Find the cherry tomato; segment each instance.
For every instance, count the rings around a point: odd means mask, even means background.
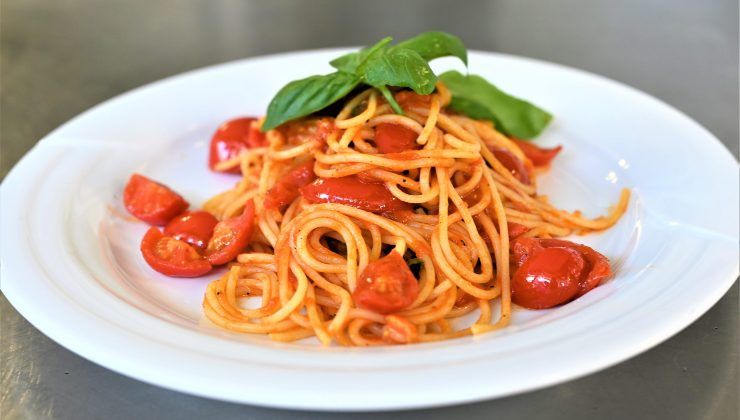
[[[583,273],[578,282],[579,286],[579,290],[575,297],[579,297],[596,287],[613,274],[608,259],[604,256],[591,248],[584,245],[564,240],[556,239],[542,239],[522,237],[515,240],[511,243],[512,263],[521,267],[525,262],[543,250],[549,248],[566,248],[578,252],[585,262]]]
[[[312,160],[295,167],[283,177],[269,190],[264,202],[265,209],[274,209],[272,208],[282,209],[300,196],[300,188],[315,180],[316,176],[313,170],[314,161]]]
[[[416,149],[420,146],[415,142],[419,134],[399,124],[383,123],[375,126],[375,142],[379,152],[384,154],[389,153],[397,153]]]
[[[276,129],[285,137],[287,142],[291,144],[301,144],[306,142],[315,140],[321,143],[325,143],[327,138],[335,129],[333,117],[324,117],[317,119],[304,119],[287,122]]]
[[[209,262],[214,265],[219,265],[227,263],[237,257],[237,255],[243,251],[250,241],[254,225],[255,209],[253,201],[249,200],[245,205],[244,212],[240,215],[220,222],[214,227],[213,234],[205,251],[205,254]]]
[[[215,166],[220,162],[226,161],[238,156],[241,151],[246,149],[253,148],[262,147],[267,145],[266,137],[259,129],[255,128],[253,124],[257,119],[252,117],[245,117],[231,120],[224,123],[217,129],[212,138],[210,143],[209,164],[210,169],[216,171]],[[237,166],[223,172],[239,174],[241,169]]]
[[[141,220],[154,225],[164,225],[171,219],[185,210],[189,205],[181,196],[166,186],[143,176],[138,174],[133,174],[131,177],[124,190],[123,199],[125,206],[130,213]]]
[[[524,184],[529,184],[530,180],[529,173],[521,160],[518,158],[513,153],[506,149],[498,147],[489,147],[489,148],[499,162],[511,172],[514,177]]]
[[[356,288],[352,294],[354,301],[358,307],[384,314],[396,312],[406,308],[415,300],[418,294],[418,283],[401,255],[392,250],[388,255],[368,264],[359,277]]]
[[[412,209],[412,205],[395,198],[383,183],[365,182],[355,175],[338,178],[320,178],[305,186],[300,189],[302,196],[311,203],[335,203],[347,205],[363,210],[376,213],[386,213]]]
[[[167,224],[164,230],[164,234],[185,242],[195,247],[200,250],[204,250],[213,234],[213,231],[218,221],[213,215],[205,211],[186,211],[173,219]]]
[[[544,248],[540,242],[540,240],[536,238],[528,238],[519,238],[511,242],[510,249],[512,257],[511,262],[517,266],[521,266],[530,256]]]
[[[431,101],[431,95],[421,95],[414,92],[410,90],[403,90],[398,92],[394,96],[395,100],[404,108],[410,108],[414,107],[421,108],[429,108]]]
[[[334,121],[333,118],[326,117],[319,119],[316,123],[316,130],[314,140],[318,141],[321,143],[325,143],[328,137],[335,129]]]
[[[574,298],[579,291],[579,281],[584,270],[585,263],[583,257],[575,250],[568,248],[545,248],[534,254],[521,265],[514,274],[511,284],[512,301],[517,304],[532,309],[547,309],[564,303]]]
[[[508,232],[509,239],[511,240],[515,239],[530,230],[530,228],[520,224],[512,222],[507,222]]]
[[[519,146],[522,151],[532,163],[535,166],[545,166],[549,164],[561,150],[563,146],[558,146],[554,148],[542,148],[528,141],[513,139],[515,143]]]
[[[145,260],[152,268],[160,273],[173,277],[197,277],[208,273],[212,268],[211,264],[204,258],[191,246],[185,242],[166,236],[157,227],[151,227],[143,237],[140,248],[143,256]]]
[[[382,330],[382,337],[385,342],[392,344],[406,344],[418,341],[418,331],[415,325],[402,316],[396,315],[389,315],[385,317],[386,323]]]
[[[613,275],[609,261],[606,257],[588,246],[558,239],[540,239],[542,245],[546,247],[568,247],[580,252],[586,263],[586,269],[587,275],[582,278],[580,282],[580,290],[576,297],[581,296],[599,285],[605,280],[609,278]]]

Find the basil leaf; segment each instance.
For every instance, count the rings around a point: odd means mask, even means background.
[[[424,58],[415,51],[401,48],[394,47],[381,54],[376,54],[359,67],[358,71],[362,76],[364,82],[374,87],[385,86],[408,87],[420,94],[429,94],[433,92],[437,78]]]
[[[427,61],[446,56],[454,56],[458,58],[467,65],[467,49],[459,38],[448,33],[436,31],[429,31],[402,42],[391,48],[403,48],[412,50],[416,52]]]
[[[327,75],[313,76],[291,82],[282,88],[271,101],[268,107],[267,114],[261,130],[265,132],[280,125],[284,122],[305,116],[322,109],[332,104],[350,93],[361,81],[357,75],[340,72],[336,72]]]
[[[449,108],[477,119],[485,119],[493,121],[497,129],[503,133],[522,139],[532,139],[541,133],[552,119],[552,115],[531,103],[505,93],[481,77],[474,75],[463,75],[455,71],[449,71],[439,76],[453,95]]]
[[[423,259],[419,258],[412,258],[407,261],[407,265],[410,267],[414,266],[415,265],[419,265],[423,267],[424,263]]]
[[[380,91],[395,113],[402,115],[404,114],[402,107],[398,104],[394,97],[392,93],[387,86],[383,85],[375,87]]]
[[[357,52],[349,53],[339,57],[331,61],[330,65],[339,70],[347,73],[356,74],[359,67],[371,56],[383,50],[386,46],[392,42],[392,37],[385,37],[373,46],[364,48]]]

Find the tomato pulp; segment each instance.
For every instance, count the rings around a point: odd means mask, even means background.
[[[245,205],[243,213],[240,215],[218,223],[214,228],[213,235],[210,240],[205,251],[205,254],[209,262],[214,265],[218,265],[225,264],[233,260],[237,255],[243,251],[250,241],[254,225],[255,209],[253,201],[249,200]]]
[[[214,227],[217,225],[218,221],[213,215],[205,211],[186,211],[173,219],[167,224],[164,230],[164,234],[178,240],[181,240],[195,247],[200,250],[204,250],[213,234]]]
[[[173,277],[197,277],[205,274],[211,270],[212,265],[190,245],[185,242],[165,235],[156,227],[151,227],[144,236],[141,243],[140,249],[145,260],[149,266],[160,273]]]

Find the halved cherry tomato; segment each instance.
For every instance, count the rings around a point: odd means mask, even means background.
[[[244,212],[240,215],[218,223],[215,227],[211,238],[205,251],[205,254],[209,262],[214,265],[219,265],[227,263],[236,258],[239,253],[243,251],[250,241],[254,225],[255,209],[253,201],[249,200],[245,205]]]
[[[545,248],[535,253],[518,268],[512,279],[511,285],[512,301],[517,304],[532,309],[546,309],[562,304],[574,298],[579,291],[579,280],[583,274],[585,263],[583,257],[575,250],[568,248]]]
[[[163,274],[173,277],[197,277],[208,273],[212,268],[211,264],[203,257],[191,246],[185,242],[166,236],[157,227],[151,227],[143,237],[140,248],[144,258],[151,268]]]
[[[400,254],[392,250],[388,255],[368,264],[359,277],[356,288],[352,294],[354,301],[358,307],[371,310],[383,314],[396,312],[406,308],[418,297],[418,283]]]
[[[524,184],[529,184],[530,180],[529,173],[521,160],[508,150],[500,147],[489,147],[489,148],[499,162],[511,172],[514,177]]]
[[[218,221],[213,215],[205,211],[186,211],[173,219],[167,224],[164,230],[164,234],[185,242],[194,246],[200,250],[204,250],[213,234],[213,231]]]
[[[416,142],[418,134],[412,130],[398,124],[382,123],[375,126],[375,142],[379,152],[384,154],[389,153],[397,153],[416,149],[420,146]]]
[[[581,277],[578,280],[578,291],[574,297],[578,297],[586,293],[599,285],[606,279],[612,276],[612,272],[607,258],[591,248],[584,245],[564,240],[556,239],[542,239],[522,237],[512,242],[511,246],[512,258],[512,262],[519,267],[518,272],[528,260],[536,256],[545,249],[554,248],[561,248],[570,249],[579,253],[585,263]]]
[[[302,196],[311,203],[334,203],[343,204],[374,213],[386,213],[412,209],[412,205],[395,198],[383,183],[365,182],[355,175],[338,178],[320,178],[305,186],[300,189]]]
[[[300,188],[315,180],[316,176],[313,170],[314,162],[315,161],[311,160],[295,167],[278,181],[268,192],[264,202],[265,209],[272,209],[274,208],[281,209],[289,204],[300,196]]]
[[[130,213],[136,217],[150,224],[157,225],[161,225],[165,224],[174,217],[184,211],[190,205],[181,196],[166,186],[143,176],[138,174],[133,174],[131,177],[124,190],[123,199],[125,206]]]
[[[530,142],[517,139],[512,139],[532,163],[535,166],[545,166],[549,164],[561,150],[563,146],[558,146],[554,148],[542,148]]]
[[[231,120],[224,123],[217,129],[212,138],[210,143],[209,164],[210,169],[216,171],[215,166],[220,162],[226,161],[238,156],[241,151],[246,149],[253,148],[262,147],[267,145],[266,137],[259,129],[255,128],[253,124],[257,119],[252,117],[245,117]],[[223,171],[229,173],[240,173],[240,169],[237,165],[236,167]]]

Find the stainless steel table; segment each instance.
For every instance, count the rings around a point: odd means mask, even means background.
[[[94,104],[142,84],[197,67],[250,56],[297,49],[366,44],[388,35],[403,38],[434,27],[460,35],[470,48],[505,52],[553,61],[599,73],[642,89],[681,109],[707,127],[737,156],[738,150],[738,5],[736,1],[653,0],[607,1],[440,1],[217,1],[179,0],[166,1],[6,0],[1,1],[2,177],[42,135]],[[539,391],[493,401],[439,409],[386,414],[394,418],[477,418],[736,419],[738,415],[738,284],[716,306],[689,328],[647,353],[593,375]],[[38,332],[0,296],[2,323],[2,383],[0,387],[1,417],[37,419],[288,418],[369,418],[375,415],[292,412],[238,405],[198,398],[150,386],[106,370],[67,351]]]

